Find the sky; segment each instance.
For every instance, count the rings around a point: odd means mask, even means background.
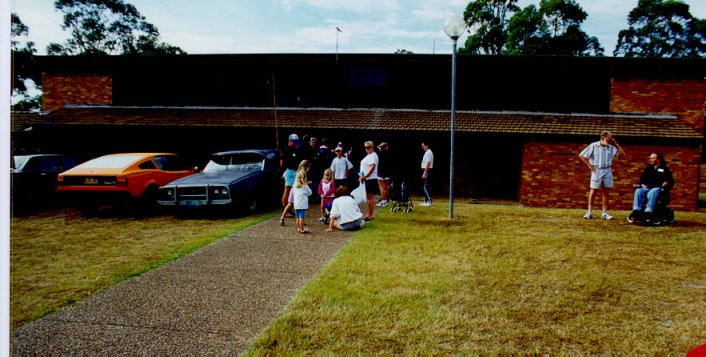
[[[393,53],[400,48],[419,54],[451,53],[451,42],[443,31],[444,20],[451,15],[461,16],[469,0],[201,0],[125,0],[135,6],[147,21],[157,26],[164,42],[178,46],[190,54],[289,53],[335,53],[337,41],[340,53]],[[627,28],[627,15],[637,4],[637,0],[576,0],[589,15],[582,28],[588,35],[597,37],[605,50],[605,54],[611,56],[616,44],[618,31]],[[10,0],[12,9],[29,28],[29,39],[35,43],[39,54],[46,54],[46,47],[50,42],[64,43],[69,34],[59,28],[63,15],[54,9],[52,0]],[[689,5],[692,16],[706,19],[706,0],[683,0]],[[519,0],[520,7],[539,3],[539,0]]]

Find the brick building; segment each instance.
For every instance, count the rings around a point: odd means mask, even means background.
[[[421,156],[420,140],[430,141],[436,157],[438,193],[448,185],[450,56],[418,55],[341,55],[338,64],[331,55],[193,55],[168,57],[39,57],[43,75],[43,112],[39,115],[13,115],[13,148],[17,150],[64,151],[91,157],[110,152],[159,150],[181,152],[199,159],[215,151],[249,147],[272,147],[282,143],[290,132],[306,133],[348,143],[361,150],[363,140],[389,141],[401,171],[415,177]],[[704,140],[704,113],[706,97],[706,60],[697,59],[649,59],[459,56],[458,69],[456,132],[456,187],[459,195],[515,199],[526,205],[574,208],[585,207],[589,173],[575,155],[603,130],[611,130],[629,155],[615,162],[615,209],[630,209],[633,189],[651,151],[663,151],[676,178],[672,206],[678,209],[695,210]]]

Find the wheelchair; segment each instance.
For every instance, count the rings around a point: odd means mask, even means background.
[[[675,221],[675,217],[674,210],[668,206],[671,200],[670,195],[670,189],[661,189],[660,193],[658,194],[653,214],[648,214],[644,212],[645,209],[644,204],[640,211],[630,213],[627,219],[629,223],[637,223],[652,226],[656,226],[673,224]],[[635,188],[639,188],[640,186],[636,184]]]

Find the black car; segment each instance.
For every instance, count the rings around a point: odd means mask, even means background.
[[[216,153],[212,155],[210,160],[201,173],[178,179],[160,188],[159,204],[167,206],[210,207],[220,207],[227,206],[246,209],[250,211],[255,211],[261,206],[278,202],[277,198],[280,191],[281,177],[279,170],[279,156],[276,150],[239,150]]]
[[[72,168],[80,163],[75,157],[62,154],[35,154],[31,155],[14,155],[12,158],[11,169],[13,205],[34,204],[53,200],[57,187],[57,178],[58,174]]]

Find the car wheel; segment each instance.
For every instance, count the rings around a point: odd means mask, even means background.
[[[156,211],[159,206],[158,202],[159,194],[159,190],[157,186],[149,186],[144,192],[140,200],[140,205],[139,209],[143,210],[145,212],[152,212]]]
[[[245,196],[245,197],[242,202],[244,203],[241,207],[242,211],[246,213],[253,213],[257,212],[260,207],[259,206],[257,196],[254,192],[252,192]]]

